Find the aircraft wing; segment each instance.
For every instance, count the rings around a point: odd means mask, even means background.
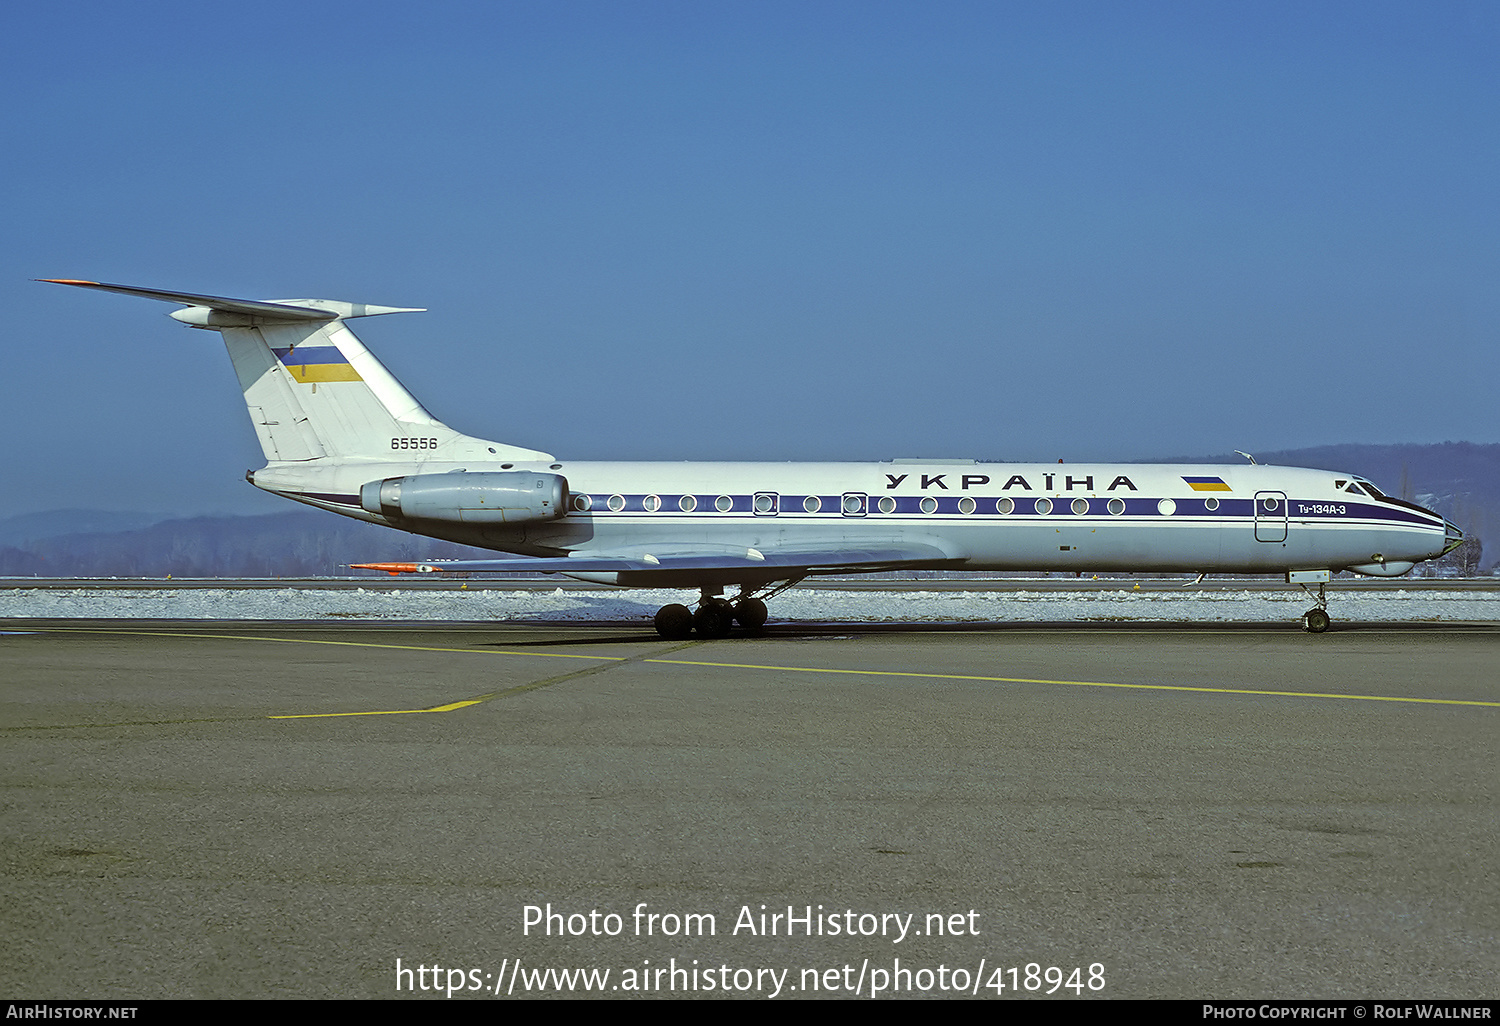
[[[743,571],[764,578],[767,571],[785,571],[786,579],[815,573],[866,572],[946,562],[956,564],[963,563],[935,546],[917,543],[901,543],[897,545],[815,550],[779,549],[764,552],[753,548],[731,551],[685,551],[626,554],[583,554],[566,557],[514,557],[498,559],[352,564],[353,568],[378,570],[392,574],[442,572],[537,572],[551,574],[663,573],[680,574],[686,578],[705,573],[723,575]]]

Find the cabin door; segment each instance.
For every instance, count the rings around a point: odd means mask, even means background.
[[[1288,505],[1285,493],[1278,491],[1262,491],[1255,494],[1254,528],[1256,541],[1265,542],[1283,542],[1287,539],[1288,521]]]

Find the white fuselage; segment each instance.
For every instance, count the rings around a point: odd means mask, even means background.
[[[346,461],[339,465],[275,464],[252,475],[257,486],[344,514],[428,535],[502,551],[538,556],[579,554],[870,546],[898,542],[922,544],[945,554],[932,565],[964,570],[1161,571],[1280,573],[1301,569],[1345,569],[1391,577],[1444,551],[1448,527],[1438,514],[1363,491],[1352,475],[1318,470],[1251,465],[1209,466],[1138,464],[1012,464],[963,461],[899,461],[887,463],[449,463],[417,460],[406,462]],[[522,525],[397,522],[359,508],[359,489],[372,480],[405,475],[495,471],[503,468],[563,475],[571,495],[566,516]]]

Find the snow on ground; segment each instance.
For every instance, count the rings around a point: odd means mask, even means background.
[[[523,621],[649,620],[661,605],[696,598],[683,591],[506,591],[489,589],[434,591],[376,587],[351,590],[286,589],[78,590],[0,589],[0,618],[129,618],[279,620]],[[1312,604],[1301,591],[1272,592],[1174,591],[1089,593],[1048,591],[954,592],[821,590],[814,588],[789,590],[770,601],[772,621],[953,622],[1149,620],[1195,622],[1251,622],[1296,620]],[[1335,621],[1500,621],[1500,591],[1410,592],[1399,590],[1328,595]]]

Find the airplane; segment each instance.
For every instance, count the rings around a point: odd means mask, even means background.
[[[38,280],[176,303],[169,316],[191,327],[221,332],[267,464],[246,474],[249,483],[274,494],[359,520],[509,554],[502,559],[354,564],[388,572],[538,572],[624,587],[697,589],[696,611],[676,602],[660,608],[653,623],[662,638],[725,637],[735,625],[757,632],[769,618],[766,600],[809,577],[899,570],[1157,572],[1284,575],[1317,603],[1301,617],[1304,630],[1319,634],[1329,627],[1325,586],[1336,571],[1394,578],[1461,545],[1463,533],[1433,510],[1388,496],[1358,474],[1256,465],[1014,464],[945,459],[900,459],[876,463],[573,462],[541,451],[462,434],[434,418],[358,340],[346,322],[362,317],[421,310],[314,299],[246,300],[68,279]]]

